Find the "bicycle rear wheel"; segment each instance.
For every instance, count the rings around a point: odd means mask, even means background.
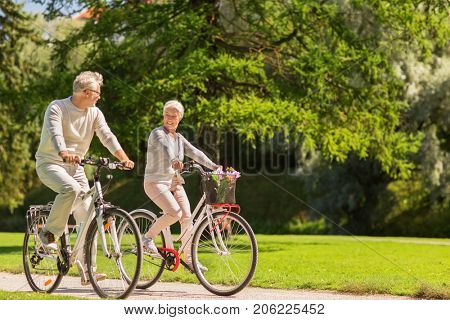
[[[153,285],[158,281],[162,274],[164,270],[165,266],[165,260],[158,257],[155,257],[148,253],[147,254],[144,250],[143,255],[143,262],[140,275],[139,281],[136,288],[141,289],[146,289]],[[148,231],[155,221],[155,217],[145,211],[136,210],[135,212],[131,214],[138,227],[141,236],[145,235]],[[156,247],[165,247],[166,245],[164,234],[162,232],[154,239]]]
[[[60,283],[63,277],[58,268],[58,253],[44,249],[37,235],[46,224],[49,213],[48,211],[41,211],[34,218],[30,226],[25,233],[23,247],[23,265],[26,278],[32,290],[36,292],[46,293],[50,293],[56,290]]]
[[[125,299],[134,289],[139,279],[142,261],[142,246],[139,231],[134,221],[128,213],[118,208],[110,208],[103,215],[103,223],[102,227],[105,235],[105,242],[106,250],[104,250],[96,219],[92,221],[86,236],[85,250],[89,279],[95,291],[100,297],[105,298]],[[106,274],[106,279],[97,281],[96,274]],[[119,229],[121,229],[121,237],[119,237]]]
[[[199,261],[208,271],[201,271],[196,263],[193,264],[197,277],[202,285],[209,291],[217,295],[224,296],[232,295],[242,290],[251,280],[255,271],[258,257],[258,251],[255,236],[249,224],[240,216],[232,212],[227,215],[224,213],[217,212],[211,215],[211,219],[205,218],[198,228],[195,232],[192,244],[192,253],[193,261]]]

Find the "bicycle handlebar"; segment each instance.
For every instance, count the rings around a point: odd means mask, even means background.
[[[89,157],[85,159],[82,159],[80,164],[81,166],[88,165],[96,166],[100,168],[101,167],[106,167],[109,169],[113,170],[117,169],[122,170],[131,170],[124,166],[122,162],[114,161],[112,161],[108,158],[101,157],[97,159],[93,159],[92,157]]]
[[[193,161],[191,161],[183,163],[183,168],[180,173],[181,174],[191,172],[195,169],[200,172],[201,175],[205,175],[209,172],[207,172],[198,164]]]

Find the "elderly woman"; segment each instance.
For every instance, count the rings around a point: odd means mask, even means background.
[[[185,191],[182,185],[184,182],[177,170],[183,169],[183,164],[184,154],[206,167],[212,170],[222,168],[213,162],[201,151],[196,148],[184,138],[181,134],[176,132],[178,125],[184,114],[184,109],[181,103],[172,99],[164,105],[163,112],[163,125],[153,130],[150,134],[148,141],[147,159],[145,172],[144,185],[145,192],[151,200],[163,210],[164,214],[159,218],[155,222],[143,238],[143,242],[144,250],[150,253],[157,254],[158,252],[153,239],[165,228],[171,225],[177,221],[180,221],[181,227],[181,234],[192,229],[192,225],[189,221],[191,214],[190,205]],[[185,261],[192,270],[191,245],[191,241],[185,241],[190,238],[188,232],[182,239],[182,246],[184,246],[184,255]],[[200,269],[206,270],[206,268],[197,263]]]

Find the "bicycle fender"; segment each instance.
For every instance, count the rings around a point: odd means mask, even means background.
[[[152,218],[156,220],[158,218],[157,215],[149,210],[145,209],[136,209],[128,213],[132,216],[137,213],[144,213],[151,216]]]

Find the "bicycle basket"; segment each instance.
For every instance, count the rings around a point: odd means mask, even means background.
[[[202,180],[202,191],[206,196],[206,204],[223,203],[232,204],[236,203],[235,195],[236,183],[236,179],[231,176],[224,175],[220,175],[214,173],[204,176]]]

